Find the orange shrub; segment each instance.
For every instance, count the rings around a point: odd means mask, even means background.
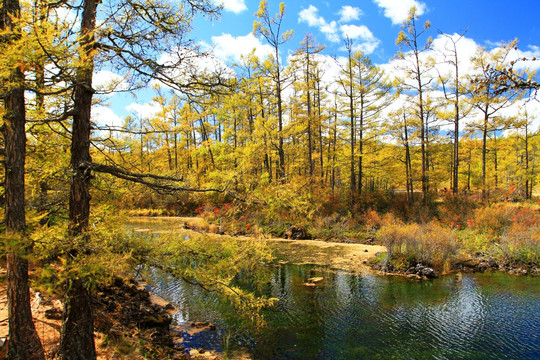
[[[414,223],[405,225],[394,222],[386,225],[381,228],[377,234],[377,237],[381,243],[387,247],[389,259],[404,257],[411,265],[418,262],[439,268],[446,268],[450,261],[457,251],[457,243],[453,232],[447,228],[435,222],[431,222],[426,224],[416,224]]]
[[[381,227],[383,223],[383,221],[380,216],[378,212],[375,210],[369,209],[363,214],[364,222],[367,228],[372,229],[377,229]]]
[[[477,205],[477,204],[471,197],[455,195],[455,196],[446,194],[442,203],[438,208],[438,219],[443,223],[458,228],[466,226],[468,223],[468,219],[472,214]]]
[[[498,246],[498,256],[502,258],[506,263],[514,264],[538,264],[540,261],[540,227],[537,223],[535,226],[530,226],[522,224],[513,224],[501,237]]]
[[[517,225],[528,227],[536,227],[540,222],[540,212],[532,208],[505,203],[500,203],[478,209],[474,211],[473,218],[474,227],[479,230],[487,233],[493,236],[500,236],[512,226]]]
[[[513,209],[504,204],[495,204],[493,205],[477,209],[473,212],[474,227],[483,232],[487,233],[491,236],[499,236],[503,233],[505,229],[512,225]]]

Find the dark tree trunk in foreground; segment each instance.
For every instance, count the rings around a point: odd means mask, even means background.
[[[85,233],[88,227],[90,208],[90,196],[89,191],[91,175],[88,165],[91,161],[90,152],[90,119],[93,93],[92,86],[92,75],[94,67],[93,50],[94,41],[93,32],[95,28],[97,0],[85,0],[84,5],[81,27],[80,53],[82,65],[77,69],[77,81],[75,85],[74,102],[75,114],[73,118],[71,152],[72,177],[71,182],[69,208],[70,234],[73,238],[86,235]],[[91,298],[82,278],[76,277],[67,279],[66,298],[65,302],[59,352],[60,360],[91,360],[96,358],[92,312]],[[77,256],[78,249],[72,248],[70,255]]]
[[[6,203],[6,229],[9,234],[16,235],[10,241],[19,241],[19,244],[11,244],[11,248],[6,257],[7,267],[7,289],[9,330],[8,359],[44,359],[43,349],[33,323],[30,305],[30,297],[28,279],[28,261],[23,257],[28,250],[29,244],[24,241],[25,218],[24,199],[24,170],[26,137],[25,136],[25,124],[24,91],[20,89],[13,89],[7,96],[5,105],[8,113],[5,117],[6,171],[5,181]],[[20,72],[16,71],[18,77],[23,76]]]
[[[5,95],[4,107],[6,112],[4,120],[5,164],[6,230],[11,241],[6,258],[7,266],[7,286],[9,337],[7,359],[22,359],[39,360],[44,359],[43,349],[33,323],[30,301],[28,278],[28,262],[24,257],[29,249],[29,243],[25,241],[25,196],[24,173],[26,149],[25,120],[24,75],[17,66],[13,68],[8,83],[13,83]],[[20,14],[20,5],[18,0],[4,0],[0,12],[0,28],[8,30],[7,34],[15,37],[14,31],[17,26],[13,21]]]
[[[10,91],[6,98],[5,105],[7,113],[4,117],[5,121],[6,168],[5,183],[6,209],[6,230],[8,234],[15,235],[9,240],[19,242],[10,244],[11,248],[6,256],[7,268],[7,287],[9,332],[8,359],[44,359],[43,349],[33,323],[30,305],[30,298],[28,278],[28,261],[23,257],[29,249],[29,245],[25,240],[25,201],[24,172],[26,139],[25,134],[25,115],[24,92],[21,87]],[[19,79],[24,75],[16,69],[13,76]]]
[[[81,279],[70,279],[67,286],[69,287],[67,291],[66,296],[61,334],[59,354],[60,359],[65,360],[87,360],[96,359],[94,339],[91,297]]]

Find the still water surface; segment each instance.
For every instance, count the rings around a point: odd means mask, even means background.
[[[265,294],[280,299],[274,309],[266,311],[267,328],[256,334],[239,330],[235,323],[235,316],[216,296],[163,273],[153,272],[155,293],[176,304],[181,310],[174,316],[177,323],[182,324],[191,321],[210,321],[218,326],[216,331],[207,330],[192,336],[184,332],[184,345],[218,350],[232,354],[240,349],[248,352],[253,359],[536,359],[540,359],[540,279],[499,274],[452,275],[431,281],[416,282],[396,277],[381,277],[367,273],[360,276],[318,267],[286,265],[274,268]],[[314,289],[302,285],[309,277],[322,276],[325,280]]]

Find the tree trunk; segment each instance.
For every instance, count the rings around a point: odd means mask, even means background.
[[[460,121],[459,112],[459,101],[458,99],[459,93],[456,89],[455,111],[456,113],[454,121],[454,130],[453,163],[453,193],[458,195],[459,181],[459,119]]]
[[[172,156],[170,146],[169,136],[167,132],[165,132],[165,136],[167,152],[168,162],[169,170],[173,170]]]
[[[285,155],[284,151],[283,130],[283,117],[281,85],[281,72],[279,66],[279,62],[280,61],[276,60],[277,72],[276,91],[277,95],[278,115],[278,150],[279,162],[277,170],[276,178],[284,182],[285,178]],[[278,51],[276,46],[276,59],[278,59]]]
[[[24,171],[26,139],[25,134],[25,116],[24,91],[20,87],[9,92],[5,104],[7,113],[4,117],[5,123],[6,168],[5,183],[6,209],[6,230],[8,234],[14,234],[17,238],[17,244],[11,244],[12,248],[8,253],[6,258],[7,266],[7,289],[9,332],[8,359],[44,359],[43,349],[33,323],[30,305],[30,298],[28,278],[28,262],[23,256],[29,251],[29,245],[24,241],[25,219],[25,198]],[[22,77],[22,72],[15,70],[16,77]]]
[[[313,145],[312,147],[313,142],[312,137],[312,126],[310,96],[309,92],[308,90],[307,97],[308,110],[307,115],[307,121],[308,143],[308,162],[309,176],[312,177],[314,172],[313,153],[312,155],[313,149]]]
[[[91,309],[92,307],[91,298],[81,279],[71,279],[68,283],[68,287],[66,295],[66,301],[64,305],[64,311],[62,324],[59,355],[61,360],[79,360],[96,359],[93,329],[93,321]]]
[[[39,360],[44,359],[44,352],[33,323],[30,301],[28,274],[28,262],[24,257],[30,246],[25,240],[25,167],[26,145],[25,127],[26,115],[25,111],[24,76],[19,67],[14,67],[9,77],[10,82],[16,84],[6,92],[4,104],[5,180],[4,184],[6,203],[5,218],[7,235],[14,235],[11,241],[6,258],[7,268],[7,289],[9,332],[9,338],[7,359],[24,359]],[[3,0],[0,12],[0,28],[7,31],[13,38],[18,35],[13,33],[17,25],[12,21],[20,15],[20,5],[18,0]],[[5,41],[9,41],[9,35]]]
[[[319,137],[319,154],[320,172],[321,182],[325,183],[324,182],[324,163],[323,144],[324,146],[323,139],[323,132],[322,130],[323,126],[321,110],[321,101],[320,84],[318,81],[317,86],[317,101],[318,115]]]
[[[406,117],[404,113],[404,127],[405,145],[405,149],[406,153],[405,156],[406,170],[406,174],[407,200],[410,205],[414,201],[414,197],[412,177],[412,169],[410,151],[408,134],[408,130]]]
[[[7,267],[7,292],[8,302],[9,338],[7,359],[17,359],[40,360],[45,359],[44,352],[32,320],[32,314],[30,306],[30,296],[28,284],[28,261],[18,256],[14,252],[9,252],[6,257]]]
[[[334,101],[334,114],[333,135],[333,142],[332,163],[332,194],[334,194],[336,182],[336,171],[337,149],[336,150],[337,143],[337,124],[338,120],[337,101],[337,96],[336,94]]]
[[[359,126],[359,134],[358,138],[359,148],[358,174],[357,187],[358,194],[362,194],[364,172],[363,174],[363,164],[364,142],[363,136],[364,120],[364,97],[363,93],[360,97],[360,103]]]
[[[529,190],[529,157],[528,126],[528,118],[526,115],[525,130],[525,198],[528,200],[532,198],[532,194]]]
[[[495,189],[499,188],[498,187],[498,164],[497,145],[497,141],[496,132],[494,132],[494,142],[495,142],[493,151],[494,159],[494,169],[495,185]]]
[[[467,191],[470,191],[471,189],[471,168],[472,154],[472,150],[473,149],[469,148],[468,160],[468,164],[467,181]]]
[[[487,191],[486,172],[486,168],[487,140],[487,130],[488,122],[487,107],[486,109],[482,132],[482,197],[484,200],[487,196]]]
[[[419,56],[417,51],[415,51],[416,67],[416,76],[418,84],[419,110],[419,116],[421,128],[420,127],[421,145],[421,153],[422,161],[421,172],[422,194],[422,199],[425,206],[427,203],[427,193],[428,189],[427,176],[427,167],[426,144],[426,132],[424,120],[425,114],[424,110],[423,97],[423,85],[421,77]]]
[[[92,76],[94,68],[94,38],[93,33],[95,28],[96,12],[99,0],[85,0],[82,16],[80,46],[82,66],[77,69],[77,80],[74,91],[74,107],[76,111],[73,117],[71,151],[71,160],[72,176],[70,190],[69,208],[70,236],[75,237],[84,236],[89,224],[90,204],[90,195],[89,191],[91,174],[87,164],[91,162],[90,149],[90,121],[93,92],[92,85]],[[63,321],[58,354],[61,360],[89,360],[96,359],[95,345],[94,343],[91,298],[82,279],[77,276],[66,281],[66,297],[64,307]],[[72,248],[69,254],[76,257],[78,249]]]

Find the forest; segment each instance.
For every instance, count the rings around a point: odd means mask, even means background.
[[[250,290],[265,280],[258,270],[272,262],[272,253],[263,240],[271,237],[382,245],[387,248],[367,265],[385,273],[407,273],[419,263],[440,275],[468,267],[473,270],[498,269],[520,274],[538,274],[540,259],[540,212],[538,194],[540,147],[537,107],[537,74],[525,66],[537,58],[516,58],[518,39],[492,49],[478,48],[468,64],[461,63],[458,48],[466,33],[437,36],[429,21],[421,22],[413,7],[395,38],[400,50],[394,57],[395,70],[375,65],[367,54],[355,50],[354,40],[345,38],[346,58],[324,57],[325,47],[310,34],[300,35],[282,27],[286,3],[273,10],[266,0],[262,0],[254,17],[253,33],[273,48],[273,55],[260,59],[254,51],[229,67],[218,61],[191,39],[195,18],[217,19],[221,9],[214,1],[190,0],[177,4],[164,0],[97,1],[3,0],[0,15],[1,154],[3,161],[1,199],[3,207],[2,242],[9,313],[8,359],[43,359],[47,357],[32,321],[30,287],[63,300],[62,325],[56,356],[60,359],[95,359],[96,294],[120,279],[129,282],[142,269],[158,267],[225,298],[251,325],[264,326],[260,311],[278,301]],[[133,93],[143,90],[151,93],[156,113],[148,117],[137,114],[124,118],[122,126],[103,123],[92,116],[93,106],[107,106],[110,93]],[[129,235],[122,225],[127,217],[190,216],[184,226],[201,234],[183,242],[173,236],[143,237]],[[126,74],[99,85],[93,79],[98,70]],[[230,239],[218,243],[209,240],[204,233],[231,235]],[[296,52],[286,55],[283,44],[297,42]],[[164,354],[154,349],[147,354],[159,359]],[[436,42],[443,43],[444,52],[433,51]],[[237,236],[248,236],[251,240],[238,241]]]

